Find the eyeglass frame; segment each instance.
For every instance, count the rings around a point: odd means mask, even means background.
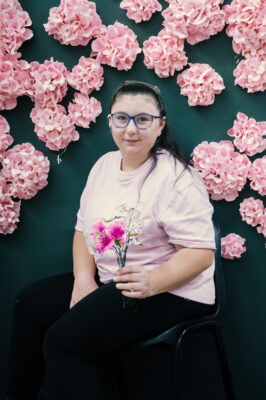
[[[126,128],[129,124],[132,119],[137,129],[143,130],[147,130],[148,129],[152,126],[153,120],[155,118],[163,118],[160,116],[156,116],[146,113],[139,113],[133,116],[131,116],[128,114],[124,112],[116,112],[110,114],[112,121],[112,122],[116,128],[121,129],[122,129]],[[150,125],[146,128],[140,128],[136,123],[135,118],[140,115],[144,115],[148,116],[152,118]],[[125,126],[122,127],[116,126],[115,122],[114,124],[113,116],[117,114],[123,114],[125,115],[129,118],[128,121]]]

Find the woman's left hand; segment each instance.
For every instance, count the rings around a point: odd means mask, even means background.
[[[116,286],[117,289],[122,290],[122,294],[127,297],[134,298],[145,298],[154,295],[152,288],[150,271],[145,270],[143,267],[133,266],[126,266],[119,269],[116,276],[113,280],[117,283]]]

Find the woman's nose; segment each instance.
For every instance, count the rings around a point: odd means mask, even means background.
[[[132,118],[129,122],[129,123],[126,128],[126,132],[130,134],[131,133],[135,133],[137,130],[137,128],[135,124],[133,119]]]

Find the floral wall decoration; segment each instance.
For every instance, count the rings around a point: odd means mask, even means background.
[[[137,23],[144,21],[149,21],[152,16],[152,14],[163,9],[160,3],[156,0],[123,0],[120,4],[121,8],[127,11],[126,16],[130,19],[134,20]]]

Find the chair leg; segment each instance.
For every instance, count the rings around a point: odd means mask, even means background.
[[[224,384],[225,389],[227,397],[228,400],[235,400],[235,396],[234,393],[230,374],[227,359],[224,345],[223,340],[220,329],[221,328],[215,327],[211,330],[214,334],[219,357],[220,364],[221,366]]]
[[[175,349],[173,357],[172,379],[172,392],[171,399],[174,400],[179,399],[177,400],[182,400],[182,345],[183,333],[179,338],[177,343]]]

